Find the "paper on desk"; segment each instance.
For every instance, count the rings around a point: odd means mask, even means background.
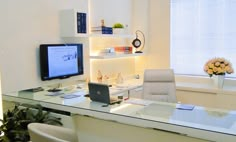
[[[127,103],[139,105],[147,106],[151,104],[152,102],[147,100],[137,99],[129,99],[124,102]]]
[[[80,97],[80,95],[75,95],[69,94],[71,95],[67,95],[61,96],[61,98],[68,99],[77,98],[75,97]]]
[[[60,97],[66,99],[70,99],[82,96],[86,95],[85,94],[85,92],[73,92],[75,93],[66,94]]]
[[[58,96],[64,94],[63,92],[51,92],[47,94],[45,95],[47,96]]]
[[[176,109],[185,110],[193,110],[195,106],[190,104],[176,104]]]

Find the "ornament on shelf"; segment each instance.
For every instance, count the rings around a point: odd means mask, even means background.
[[[108,84],[108,79],[109,79],[108,75],[104,75],[103,79],[104,77],[103,83]]]
[[[118,84],[122,84],[123,82],[124,81],[122,76],[121,73],[118,73],[118,75],[116,79],[116,83]]]
[[[101,27],[105,27],[105,20],[103,18],[101,21]]]
[[[102,78],[103,78],[102,74],[100,70],[98,70],[97,77],[97,79],[98,83],[102,83]]]
[[[138,30],[134,33],[136,34],[136,38],[132,41],[132,46],[133,44],[134,48],[136,48],[135,54],[136,53],[144,53],[142,51],[145,45],[145,36],[143,32],[139,30]],[[139,32],[141,34],[143,39],[141,43],[141,41],[138,36]]]
[[[87,76],[85,80],[86,86],[87,89],[88,87],[88,83],[90,82],[90,78],[88,77]]]

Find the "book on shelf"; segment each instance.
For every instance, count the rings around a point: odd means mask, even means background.
[[[116,46],[118,47],[114,47],[116,53],[121,53],[128,54],[132,54],[133,52],[133,48],[130,46]]]
[[[113,34],[113,30],[112,27],[109,27],[102,26],[98,27],[93,27],[91,28],[91,32],[95,33],[104,34]]]
[[[86,16],[87,18],[86,13],[82,13],[78,12],[77,15],[77,33],[87,33],[87,23],[86,25],[87,21],[86,23]]]

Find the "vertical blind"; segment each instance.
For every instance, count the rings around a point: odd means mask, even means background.
[[[235,70],[236,68],[236,4],[236,0],[170,0],[171,10],[171,34],[170,32],[171,38],[171,45],[170,49],[171,53],[171,68],[173,68],[176,74],[195,75],[207,75],[203,69],[204,64],[210,59],[216,57],[221,57],[225,58],[231,62]],[[226,76],[228,77],[236,77],[236,73],[232,74]]]

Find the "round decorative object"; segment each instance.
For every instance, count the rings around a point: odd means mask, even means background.
[[[132,42],[132,44],[136,49],[135,53],[143,53],[142,50],[144,48],[145,42],[145,37],[143,32],[139,30],[137,30],[136,33],[136,37]],[[143,44],[141,41],[138,37],[138,33],[140,33],[142,35],[143,39],[142,38]]]
[[[135,48],[139,48],[141,45],[141,41],[137,38],[133,40],[132,44]]]

